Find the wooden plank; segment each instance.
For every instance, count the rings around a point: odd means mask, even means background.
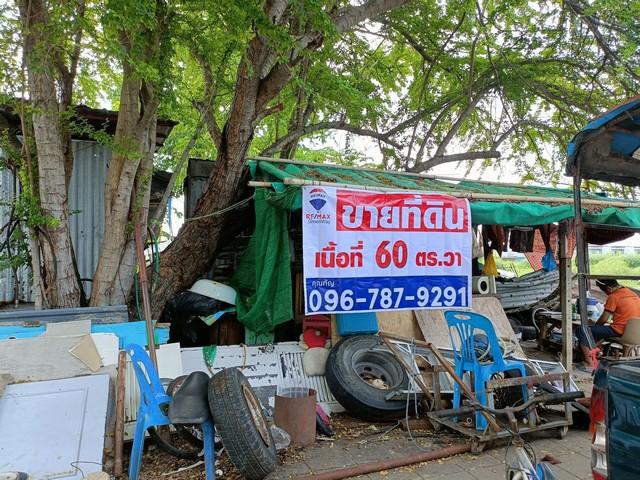
[[[410,310],[405,311],[377,312],[378,330],[420,340],[424,340],[424,337],[420,328],[416,320],[414,312]]]
[[[490,319],[495,328],[497,336],[510,339],[516,344],[515,355],[520,358],[527,358],[517,340],[516,336],[497,297],[489,296],[474,296],[471,310],[475,312],[483,315]],[[444,317],[444,310],[415,310],[418,325],[426,341],[434,345],[439,348],[451,349],[451,342],[446,321]]]
[[[69,352],[84,337],[81,335],[61,337],[41,337],[6,340],[0,341],[0,374],[6,373],[12,375],[16,383],[67,378],[83,375],[89,375],[93,373],[88,366]],[[100,344],[108,350],[99,353],[104,360],[113,359],[117,362],[118,343],[115,336]],[[115,369],[108,365],[98,371],[105,373],[110,373]]]
[[[340,341],[342,337],[338,334],[337,322],[336,315],[332,313],[331,318],[331,340],[332,346],[334,346]]]
[[[88,307],[42,310],[11,310],[0,312],[0,324],[6,325],[43,324],[53,322],[59,322],[85,320],[90,320],[92,324],[105,323],[120,323],[129,321],[128,308],[126,305],[118,305],[114,306]]]

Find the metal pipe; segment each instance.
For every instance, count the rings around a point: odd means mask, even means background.
[[[459,444],[438,450],[411,455],[404,457],[385,460],[377,462],[334,470],[320,473],[297,477],[296,480],[337,480],[401,467],[423,462],[436,460],[468,452],[471,448],[471,443]]]
[[[114,476],[118,477],[123,474],[123,458],[124,436],[124,418],[125,414],[124,410],[125,396],[126,351],[120,351],[118,357],[117,377],[116,386],[115,426],[114,439]]]
[[[406,371],[408,375],[410,375],[428,399],[433,403],[433,396],[425,384],[419,373],[415,374],[414,370],[407,362],[394,344],[388,339],[384,336],[381,336],[384,342],[396,359],[399,361]]]
[[[457,374],[449,361],[444,357],[436,346],[431,343],[421,341],[384,332],[379,332],[379,336],[393,340],[409,343],[413,343],[417,346],[421,346],[432,351],[442,366],[446,371],[460,387],[464,394],[471,400],[475,400],[474,394],[471,390]],[[502,429],[490,415],[483,411],[481,413],[495,432],[498,432]]]

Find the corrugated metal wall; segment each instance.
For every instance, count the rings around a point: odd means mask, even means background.
[[[16,300],[16,296],[19,301],[24,302],[32,301],[31,294],[31,281],[28,268],[24,267],[15,272],[10,269],[0,270],[0,302],[11,302]],[[12,173],[8,170],[0,170],[0,228],[6,224],[9,220],[11,209],[10,204],[15,195],[16,184]],[[3,152],[0,149],[0,158]]]
[[[106,176],[107,166],[111,158],[111,149],[96,142],[86,141],[73,141],[74,166],[69,193],[70,225],[72,238],[81,279],[91,279],[93,275],[98,262],[100,247],[104,232],[104,187]],[[91,282],[83,282],[86,294],[90,292]]]
[[[69,194],[70,224],[72,240],[81,278],[92,278],[98,261],[100,245],[104,231],[104,186],[108,162],[111,158],[111,149],[96,142],[74,140],[72,145],[74,157],[74,165]],[[3,204],[12,200],[14,196],[14,176],[7,170],[0,170],[0,221],[0,226],[5,225],[11,209]],[[13,301],[15,293],[15,279],[12,270],[2,270],[0,274],[0,302]],[[24,269],[18,273],[21,286],[19,301],[32,301],[30,284],[29,269]],[[91,282],[84,282],[85,292],[90,293]]]

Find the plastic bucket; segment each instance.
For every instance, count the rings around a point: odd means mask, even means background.
[[[288,387],[279,389],[275,397],[274,420],[276,426],[282,428],[291,436],[291,446],[306,446],[311,445],[315,442],[316,426],[316,391],[307,387]]]

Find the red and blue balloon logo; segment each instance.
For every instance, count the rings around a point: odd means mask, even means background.
[[[310,191],[309,196],[309,202],[316,211],[319,211],[323,208],[327,201],[327,194],[323,189],[319,188],[315,188]]]

